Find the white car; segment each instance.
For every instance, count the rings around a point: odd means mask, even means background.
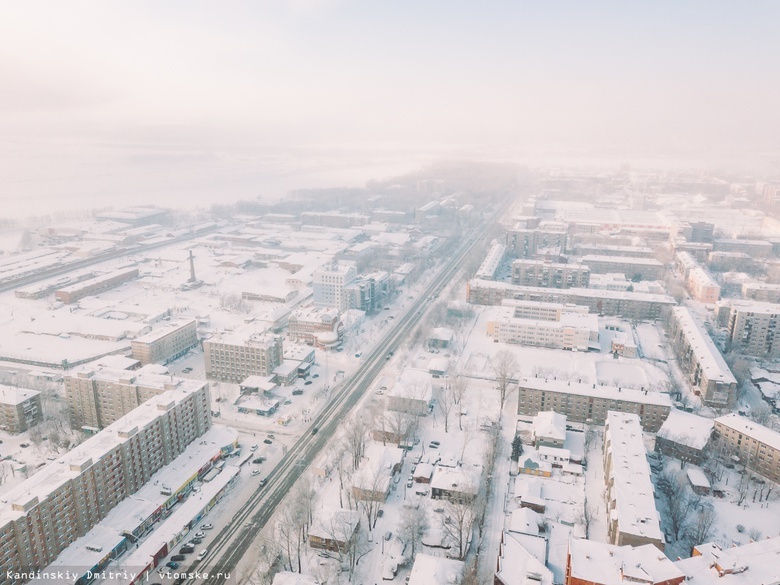
[[[205,538],[206,534],[203,532],[198,532],[193,536],[196,538]]]
[[[208,549],[204,549],[197,555],[196,560],[198,560],[199,561],[205,558],[208,553]]]
[[[203,524],[201,527],[202,530],[209,530],[213,528],[213,525],[210,523],[206,523],[208,524]]]
[[[253,476],[256,476],[260,474],[260,471],[256,469],[251,472],[252,477]]]
[[[253,452],[257,450],[258,449],[258,445],[256,444],[251,446],[251,451]]]

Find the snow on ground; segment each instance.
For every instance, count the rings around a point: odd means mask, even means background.
[[[666,362],[666,356],[663,350],[664,344],[662,331],[658,325],[650,323],[638,323],[635,329],[639,343],[639,350],[642,356],[648,359],[657,360],[662,362]]]

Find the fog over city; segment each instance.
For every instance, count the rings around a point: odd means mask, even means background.
[[[779,585],[780,578],[780,282],[780,7],[779,3],[273,0],[234,2],[31,1],[2,4],[0,11],[0,585]]]
[[[34,198],[53,208],[113,205],[120,201],[209,203],[258,196],[276,199],[295,187],[358,185],[443,159],[484,159],[528,164],[559,163],[607,165],[617,162],[671,166],[686,163],[705,168],[728,165],[765,169],[777,163],[780,85],[780,49],[775,31],[780,11],[776,3],[666,2],[631,5],[619,2],[574,3],[490,2],[360,2],[344,0],[280,0],[222,5],[199,2],[29,2],[5,4],[0,22],[0,190],[7,213],[22,214],[24,201]]]

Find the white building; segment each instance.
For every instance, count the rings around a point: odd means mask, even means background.
[[[527,346],[533,346],[572,350],[585,351],[598,343],[598,316],[576,312],[562,312],[556,321],[523,318],[516,316],[517,309],[513,307],[498,307],[493,309],[490,317],[487,322],[487,335],[501,342],[508,343],[515,343]]]
[[[318,306],[332,307],[340,311],[346,310],[347,306],[347,297],[345,288],[351,285],[357,278],[357,273],[354,266],[340,265],[336,265],[323,268],[314,272],[312,286],[314,298],[314,304]]]

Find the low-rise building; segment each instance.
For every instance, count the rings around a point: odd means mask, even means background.
[[[598,316],[576,312],[561,312],[557,320],[540,320],[518,317],[516,307],[497,307],[492,310],[492,314],[487,323],[487,335],[500,342],[559,349],[586,351],[598,344]]]
[[[559,448],[563,448],[566,438],[566,415],[550,411],[539,412],[534,418],[533,423],[533,437],[534,445],[537,449],[542,446]]]
[[[418,553],[415,557],[414,563],[409,576],[408,585],[459,585],[462,581],[465,569],[465,562],[422,553]]]
[[[708,447],[714,427],[714,421],[691,413],[676,409],[672,409],[668,417],[656,434],[655,451],[667,456],[673,457],[683,462],[700,465],[706,460]]]
[[[534,416],[543,411],[552,411],[565,415],[569,421],[594,424],[605,424],[609,411],[633,413],[639,416],[644,430],[650,432],[656,432],[667,418],[672,407],[671,401],[667,395],[656,391],[616,387],[561,380],[538,378],[524,378],[518,382],[518,415]]]
[[[339,312],[332,308],[314,308],[300,309],[291,315],[288,322],[290,340],[294,342],[300,342],[316,346],[330,346],[340,341],[343,336],[343,325],[339,317]]]
[[[308,533],[308,541],[310,548],[327,550],[345,555],[353,541],[357,537],[360,521],[360,513],[356,510],[335,508],[327,506],[318,509]]]
[[[752,283],[744,283],[742,286],[742,294],[743,298],[757,301],[761,301],[771,303],[780,303],[780,284],[762,283],[754,282]]]
[[[735,399],[736,379],[704,327],[687,307],[675,307],[672,311],[668,329],[671,344],[677,356],[680,367],[687,374],[696,394],[701,396],[704,403],[715,408],[726,408],[732,405]]]
[[[686,579],[685,573],[660,551],[651,544],[617,546],[584,539],[574,538],[570,540],[567,558],[565,585],[632,585],[636,584],[649,585],[681,585]]]
[[[13,434],[24,432],[38,424],[42,421],[42,408],[40,392],[34,390],[0,385],[0,429]]]
[[[720,457],[738,456],[742,465],[776,483],[780,483],[780,433],[735,413],[732,413],[715,419],[713,448]]]
[[[608,536],[610,543],[619,546],[627,545],[638,546],[646,544],[654,545],[661,552],[664,548],[664,536],[661,530],[659,513],[656,508],[650,469],[646,454],[639,416],[629,413],[609,412],[604,431],[604,455],[603,459],[606,489],[605,497],[608,511]]]
[[[71,304],[87,296],[94,295],[113,288],[138,277],[139,273],[138,268],[131,268],[112,272],[59,289],[54,291],[55,298],[65,304]]]
[[[491,247],[482,263],[478,269],[475,276],[476,278],[488,280],[493,280],[506,254],[507,249],[503,244],[495,243]]]
[[[616,273],[624,274],[628,278],[638,280],[657,280],[663,278],[665,268],[663,264],[657,260],[651,258],[616,256],[606,256],[586,255],[581,258],[580,262],[589,268],[591,273],[597,274]]]
[[[196,320],[192,319],[168,324],[145,335],[131,341],[132,357],[140,361],[142,365],[153,363],[165,364],[182,356],[189,350],[197,345],[198,341],[196,329],[197,325]]]
[[[694,547],[690,558],[677,560],[674,564],[685,575],[685,585],[745,585],[772,584],[778,582],[778,564],[777,560],[780,555],[780,537],[776,536],[736,546],[724,547],[714,542],[699,544]]]
[[[713,243],[713,251],[736,252],[746,253],[755,259],[768,257],[772,252],[772,245],[769,241],[761,240],[735,239],[716,239]]]
[[[431,483],[431,497],[434,499],[445,499],[457,502],[472,502],[476,497],[480,489],[480,475],[481,469],[470,467],[462,467],[446,468],[438,467],[434,473]]]

